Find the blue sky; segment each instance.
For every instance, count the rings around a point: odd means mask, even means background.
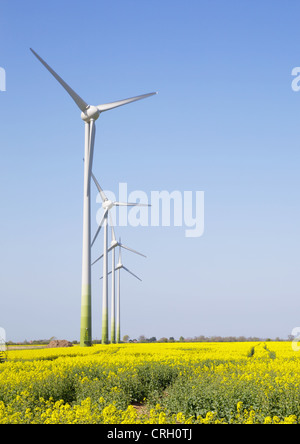
[[[0,4],[0,66],[6,70],[6,92],[0,92],[0,184],[2,216],[0,220],[0,259],[1,265],[0,326],[6,329],[8,339],[17,340],[55,337],[78,340],[80,327],[83,161],[84,127],[76,106],[61,87],[29,51],[30,46],[45,59],[87,103],[98,104],[158,90],[158,96],[103,114],[97,122],[94,171],[103,188],[117,192],[119,183],[127,182],[129,191],[142,190],[150,195],[153,190],[205,191],[205,231],[202,237],[191,239],[184,236],[185,227],[119,227],[117,233],[125,243],[147,254],[147,260],[124,252],[124,264],[142,278],[142,284],[130,276],[122,276],[122,334],[156,336],[192,337],[198,335],[286,337],[300,324],[299,263],[299,186],[300,94],[291,89],[291,70],[300,64],[298,19],[300,8],[298,1],[198,0],[147,0],[78,1],[2,0]],[[93,338],[101,337],[101,267],[93,269]],[[94,193],[93,214],[100,209]]]

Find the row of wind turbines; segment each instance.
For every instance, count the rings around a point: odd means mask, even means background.
[[[93,173],[91,175],[101,197],[104,211],[102,218],[91,244],[93,246],[103,225],[104,238],[103,245],[103,254],[96,259],[92,264],[93,265],[103,258],[103,285],[102,316],[102,343],[109,343],[108,332],[108,275],[112,274],[111,289],[111,343],[121,343],[120,322],[120,275],[121,269],[123,269],[140,281],[142,280],[123,265],[122,260],[121,249],[123,248],[141,256],[146,257],[146,256],[133,249],[128,247],[121,243],[121,239],[117,242],[116,238],[112,216],[110,212],[114,206],[144,206],[147,204],[113,202],[108,199]],[[117,318],[115,321],[115,271],[117,271]],[[112,257],[112,271],[108,272],[108,253],[111,251]],[[115,248],[119,246],[119,254],[117,266],[115,263]],[[111,228],[111,244],[108,248],[108,228],[109,224]]]
[[[112,275],[111,331],[111,342],[120,342],[120,275],[121,269],[123,269],[138,279],[141,280],[122,264],[121,251],[121,247],[143,256],[142,254],[122,244],[120,239],[117,243],[110,210],[115,206],[119,206],[123,205],[130,206],[143,205],[145,204],[113,202],[107,198],[93,173],[93,161],[96,129],[95,122],[99,117],[101,113],[157,94],[156,92],[142,95],[119,101],[94,106],[87,103],[31,48],[29,48],[35,56],[54,77],[68,93],[81,111],[81,118],[85,124],[84,169],[83,219],[82,276],[81,299],[81,312],[80,345],[84,347],[92,345],[92,325],[91,268],[98,260],[103,259],[103,273],[102,328],[102,343],[109,343],[108,324],[108,275]],[[91,242],[91,180],[92,178],[101,196],[104,213],[93,240]],[[91,260],[91,250],[102,227],[104,232],[103,254],[92,263]],[[115,271],[117,271],[117,310],[115,310]],[[108,254],[111,250],[112,256],[112,270],[108,272]],[[108,248],[108,222],[109,218],[111,229],[111,244]],[[115,267],[115,248],[119,246],[119,261]],[[117,311],[117,320],[115,323],[115,311]]]

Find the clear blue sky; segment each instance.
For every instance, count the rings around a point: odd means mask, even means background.
[[[143,334],[149,337],[211,335],[237,335],[286,338],[300,322],[299,238],[300,94],[291,90],[291,70],[300,64],[299,1],[243,0],[139,0],[83,1],[0,0],[0,66],[6,69],[7,92],[0,92],[0,179],[1,183],[0,254],[1,267],[0,326],[6,329],[8,339],[17,340],[44,338],[78,339],[80,327],[83,158],[84,127],[77,109],[71,99],[29,51],[31,46],[89,103],[98,104],[159,90],[159,96],[103,114],[97,123],[94,170],[103,188],[117,192],[119,182],[127,182],[129,190],[205,191],[205,234],[200,238],[186,239],[183,227],[124,227],[116,230],[125,243],[145,253],[147,260],[124,252],[124,264],[143,279],[142,284],[129,276],[122,276],[122,333],[133,338]],[[100,263],[93,273],[93,338],[101,337],[101,267]],[[93,214],[99,209],[94,193]]]

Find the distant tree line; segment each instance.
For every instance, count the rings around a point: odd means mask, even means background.
[[[173,337],[162,337],[158,339],[155,336],[148,338],[144,335],[141,335],[137,338],[131,339],[128,335],[124,335],[122,342],[125,343],[161,343],[184,342],[239,342],[280,341],[291,341],[295,338],[289,334],[287,339],[282,339],[278,337],[274,339],[268,338],[255,337],[235,336],[224,336],[226,337],[218,336],[206,336],[202,335],[193,337],[186,337],[180,336],[177,340]],[[53,337],[49,339],[43,339],[33,340],[29,341],[25,339],[24,341],[20,342],[7,341],[6,345],[46,345],[53,340],[57,338]],[[101,339],[94,339],[92,344],[101,344]],[[74,345],[79,343],[77,340],[71,341]]]
[[[131,339],[127,334],[123,338],[123,342],[128,343],[150,343],[157,342],[161,343],[172,342],[247,342],[270,341],[283,341],[287,339],[282,339],[278,337],[274,339],[268,338],[253,337],[237,336],[228,336],[224,337],[220,336],[212,336],[208,337],[203,335],[193,337],[193,338],[189,337],[185,338],[181,335],[178,340],[173,337],[163,337],[159,339],[155,337],[147,338],[146,336],[142,335],[139,336],[138,339]],[[288,340],[291,340],[290,336]]]

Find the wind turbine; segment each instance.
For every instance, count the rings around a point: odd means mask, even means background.
[[[93,246],[102,226],[104,230],[104,241],[103,245],[104,251],[102,255],[95,260],[92,264],[93,265],[103,257],[103,289],[102,312],[102,344],[108,343],[108,273],[108,252],[112,250],[112,287],[111,320],[111,342],[115,343],[115,247],[117,246],[131,251],[146,258],[146,256],[116,241],[112,218],[110,211],[114,206],[148,206],[148,204],[114,202],[108,199],[92,172],[90,173],[102,199],[102,206],[104,210],[104,214],[93,239],[91,246]],[[108,249],[108,217],[110,217],[110,223],[112,234],[111,246]]]
[[[117,270],[117,337],[116,342],[118,343],[122,342],[120,337],[121,333],[120,322],[120,277],[121,279],[120,273],[121,269],[123,269],[140,281],[142,280],[122,264],[121,249],[121,241],[120,239],[119,254],[118,263],[115,269]]]
[[[92,335],[91,282],[91,213],[90,190],[91,175],[93,160],[95,136],[95,122],[99,117],[101,113],[130,103],[139,100],[155,95],[156,93],[145,94],[127,99],[95,106],[90,105],[86,102],[31,48],[30,48],[31,51],[35,56],[54,77],[68,93],[81,111],[81,119],[85,122],[84,175],[83,222],[83,238],[82,261],[82,279],[81,302],[81,319],[80,342],[80,346],[91,346],[92,342]]]

